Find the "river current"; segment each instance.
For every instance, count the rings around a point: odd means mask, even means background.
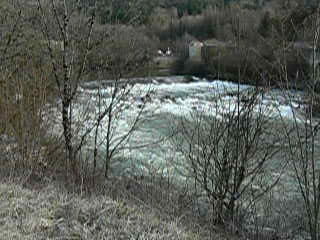
[[[159,173],[167,175],[183,172],[183,163],[181,167],[171,163],[180,163],[181,156],[176,151],[170,139],[174,131],[174,125],[180,119],[189,117],[192,112],[200,112],[206,115],[211,115],[220,118],[225,114],[234,110],[238,105],[237,94],[238,90],[242,93],[252,91],[254,87],[247,85],[240,85],[226,81],[202,79],[194,77],[188,79],[182,76],[173,76],[169,77],[159,77],[122,80],[134,83],[115,109],[112,124],[113,145],[116,145],[125,134],[130,130],[138,117],[140,119],[130,137],[120,145],[112,163],[113,173],[118,174],[133,171],[138,174],[151,173]],[[82,134],[93,125],[98,115],[110,104],[113,90],[112,81],[91,81],[81,85],[77,98],[77,102],[73,107],[73,115],[75,119],[75,131]],[[259,111],[271,118],[277,119],[281,118],[290,121],[294,116],[299,118],[299,109],[301,105],[302,92],[282,91],[278,89],[266,91],[259,96]],[[105,147],[104,142],[106,135],[107,121],[102,121],[97,140],[99,151],[100,164],[103,165]],[[58,106],[54,111],[55,118],[55,131],[61,133],[60,115]],[[95,131],[91,131],[85,149],[92,149],[92,145]],[[84,151],[83,158],[90,158],[90,151]]]

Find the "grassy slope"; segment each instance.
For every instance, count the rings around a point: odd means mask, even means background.
[[[115,201],[105,196],[81,196],[78,194],[67,193],[66,191],[50,185],[39,191],[27,189],[19,185],[12,183],[0,183],[0,239],[168,239],[205,239],[198,234],[192,232],[181,225],[178,220],[170,222],[163,220],[154,211],[132,204],[127,204],[122,201]]]

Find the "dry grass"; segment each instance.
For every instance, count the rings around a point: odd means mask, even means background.
[[[30,190],[14,183],[0,183],[0,239],[167,239],[205,239],[199,234],[187,229],[181,223],[178,219],[171,221],[165,221],[152,209],[122,201],[116,201],[104,195],[94,196],[82,195],[74,193],[68,193],[66,189],[62,189],[50,184],[44,187],[40,190]]]

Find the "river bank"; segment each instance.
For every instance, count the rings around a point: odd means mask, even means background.
[[[118,191],[112,196],[109,190],[107,194],[101,191],[97,191],[89,193],[85,191],[71,191],[60,185],[61,183],[52,181],[38,185],[33,183],[25,186],[18,182],[8,180],[0,182],[0,240],[15,239],[28,239],[32,240],[41,239],[81,239],[85,240],[98,239],[170,239],[174,240],[178,239],[191,240],[210,239],[205,230],[200,227],[193,224],[188,224],[181,220],[179,216],[167,215],[159,210],[148,201],[143,202],[130,195],[121,182],[117,182]],[[222,236],[227,235],[222,233],[214,233],[218,239],[228,239]],[[104,188],[107,189],[110,184],[104,184]]]

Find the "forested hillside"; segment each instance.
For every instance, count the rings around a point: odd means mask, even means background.
[[[233,67],[235,62],[247,61],[248,69],[242,79],[246,82],[256,83],[257,73],[264,69],[269,69],[265,81],[274,83],[280,77],[277,61],[280,61],[279,53],[282,47],[278,43],[285,40],[288,50],[286,60],[288,67],[287,73],[289,80],[294,82],[298,71],[300,81],[308,78],[308,48],[312,45],[314,25],[310,24],[315,13],[318,1],[310,0],[292,0],[288,1],[276,0],[165,0],[158,1],[152,0],[104,0],[94,1],[84,1],[79,10],[89,16],[96,9],[97,20],[102,26],[113,24],[131,26],[150,39],[153,57],[158,49],[165,52],[169,46],[177,60],[170,68],[172,73],[181,74],[194,74],[203,76],[210,75],[217,78],[218,72],[215,56],[211,56],[204,64],[188,64],[188,44],[195,40],[203,42],[214,39],[225,43],[241,46],[249,50],[239,55],[250,55],[249,59],[242,59],[234,53],[226,54],[219,60],[223,71],[219,76],[229,80],[235,80],[237,72]]]
[[[175,8],[179,17],[186,15],[196,15],[201,14],[209,7],[227,7],[231,5],[238,5],[243,8],[259,10],[266,7],[275,8],[279,7],[289,9],[297,5],[306,6],[311,6],[317,2],[314,0],[294,0],[290,1],[286,0],[285,1],[277,0],[158,0],[160,1],[152,0],[147,1],[145,0],[132,0],[128,1],[122,0],[117,1],[113,0],[99,0],[97,2],[100,16],[102,21],[106,22],[110,21],[118,21],[121,23],[127,23],[133,16],[140,23],[144,23],[148,22],[149,18],[153,13],[156,8],[162,8],[170,10],[170,9]],[[85,0],[83,1],[92,7],[95,1],[89,1]],[[133,6],[139,6],[138,9],[133,10]]]

